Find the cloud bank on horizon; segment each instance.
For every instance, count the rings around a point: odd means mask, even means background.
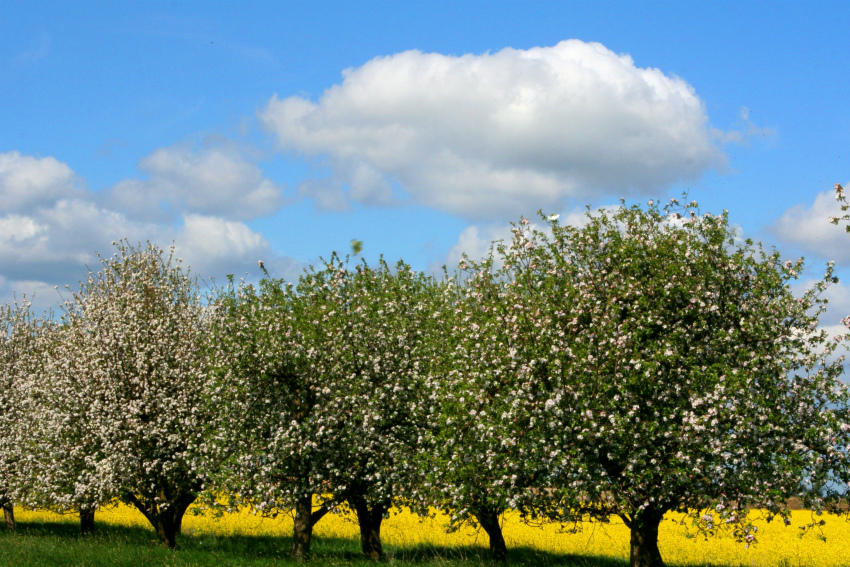
[[[621,196],[656,193],[675,183],[696,180],[707,171],[724,169],[727,160],[715,141],[724,135],[711,128],[703,103],[688,83],[654,68],[637,68],[629,55],[617,55],[600,44],[567,39],[554,46],[522,50],[507,48],[492,54],[453,56],[413,51],[373,59],[360,67],[344,70],[342,83],[327,89],[315,103],[301,96],[273,97],[259,114],[263,126],[275,135],[280,149],[314,159],[330,168],[329,176],[307,179],[299,188],[299,195],[312,198],[317,207],[343,211],[352,202],[374,206],[391,206],[407,198],[418,204],[472,220],[514,218],[518,211],[561,210],[570,202],[604,194]]]

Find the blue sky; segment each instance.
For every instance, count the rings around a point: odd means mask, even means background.
[[[288,279],[333,250],[348,251],[351,238],[363,240],[365,258],[402,258],[423,271],[455,262],[461,251],[477,254],[512,221],[541,209],[573,218],[586,206],[678,197],[684,190],[707,211],[727,210],[744,235],[776,246],[789,258],[806,255],[809,277],[819,277],[825,259],[836,260],[841,276],[850,277],[850,238],[825,221],[833,210],[832,185],[850,181],[850,105],[848,99],[850,6],[845,2],[108,2],[0,2],[0,301],[35,292],[39,306],[56,305],[55,285],[76,284],[95,261],[93,251],[111,254],[111,241],[121,238],[175,243],[181,256],[202,275],[255,273],[257,259]],[[833,287],[829,325],[850,312],[850,287]]]

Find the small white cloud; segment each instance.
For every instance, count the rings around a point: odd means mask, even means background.
[[[472,260],[483,260],[489,256],[491,250],[499,242],[509,245],[513,238],[512,227],[510,223],[504,222],[495,222],[493,223],[470,225],[461,232],[456,242],[451,248],[442,264],[434,263],[428,268],[431,273],[439,273],[443,264],[451,271],[457,267],[464,256]],[[574,211],[549,215],[549,219],[556,216],[560,226],[584,226],[588,221],[584,211]],[[538,219],[530,219],[527,228],[549,234],[548,225]],[[497,265],[499,258],[495,258]]]
[[[245,266],[256,265],[256,258],[270,255],[269,243],[263,236],[253,231],[243,223],[199,215],[189,215],[184,218],[183,225],[175,235],[177,255],[183,258],[193,271],[202,274],[223,273],[229,270],[232,273],[241,271]]]
[[[673,183],[698,179],[705,170],[725,167],[723,152],[714,144],[704,106],[690,85],[657,69],[637,67],[628,55],[617,55],[599,44],[568,40],[554,46],[457,57],[411,51],[373,59],[360,67],[344,70],[342,83],[327,89],[316,103],[299,96],[271,99],[259,116],[263,124],[276,135],[282,149],[328,161],[338,187],[349,187],[348,198],[371,205],[395,205],[391,186],[396,186],[419,203],[469,218],[514,218],[521,212],[560,209],[570,199],[584,200],[596,194],[656,193]]]
[[[155,226],[133,222],[120,213],[101,208],[91,201],[82,199],[60,199],[48,206],[42,207],[28,216],[16,215],[7,215],[0,217],[0,230],[8,231],[0,241],[0,274],[10,280],[44,281],[58,286],[77,282],[85,274],[81,269],[84,265],[94,266],[97,262],[95,252],[103,253],[111,249],[111,241],[126,237],[132,241],[143,241],[160,233]]]
[[[818,331],[825,330],[829,338],[846,335],[850,330],[842,324],[842,320],[850,315],[850,286],[843,282],[829,285],[823,295],[828,301],[825,311],[819,317]],[[796,282],[791,287],[796,297],[801,297],[805,292],[816,284],[818,280],[810,278]],[[841,356],[846,356],[850,354],[847,350],[850,343],[846,343],[828,358],[830,362]],[[846,363],[844,381],[850,380],[850,368]],[[809,266],[808,271],[813,273],[819,266]]]
[[[0,246],[9,243],[23,242],[31,240],[46,232],[47,227],[38,223],[33,218],[17,215],[10,215],[0,218]]]
[[[850,263],[850,237],[841,226],[836,226],[829,222],[830,217],[841,216],[840,205],[835,199],[835,194],[832,190],[819,193],[811,205],[797,205],[786,210],[768,229],[780,240],[797,246],[807,254],[841,263]]]
[[[264,236],[252,230],[244,223],[199,215],[190,215],[184,218],[183,225],[175,234],[175,251],[191,269],[193,273],[205,278],[211,276],[219,278],[229,273],[238,276],[246,274],[259,275],[257,258],[261,260],[272,276],[281,277],[289,281],[296,281],[306,265],[292,258],[282,256],[271,249],[270,244]]]
[[[25,280],[9,280],[0,275],[0,303],[12,303],[16,302],[20,305],[25,300],[29,302],[33,313],[57,312],[57,306],[63,301],[64,289],[57,290],[56,285],[41,281]]]
[[[838,326],[844,318],[850,316],[850,286],[842,282],[829,286],[826,292],[826,296],[829,301],[827,306],[827,310],[822,318],[822,322],[826,325]]]
[[[0,154],[0,212],[27,212],[38,206],[50,203],[60,198],[70,197],[77,193],[77,179],[70,167],[52,157],[39,158],[21,155],[17,150]]]
[[[732,129],[725,131],[717,129],[711,130],[713,136],[720,144],[739,144],[748,145],[753,138],[767,138],[775,136],[776,132],[772,128],[766,127],[760,127],[750,120],[750,109],[743,105],[739,112],[739,121]]]
[[[464,229],[458,237],[457,241],[448,252],[444,264],[451,270],[457,267],[464,255],[473,260],[481,260],[488,257],[496,241],[509,240],[511,236],[510,226],[503,223],[489,225],[471,225]]]
[[[139,168],[148,176],[148,180],[126,180],[115,185],[106,196],[106,202],[134,217],[155,220],[163,219],[170,213],[197,213],[241,220],[271,215],[283,205],[282,187],[266,179],[257,165],[248,159],[234,146],[223,143],[213,143],[197,148],[184,144],[159,149],[140,161]]]

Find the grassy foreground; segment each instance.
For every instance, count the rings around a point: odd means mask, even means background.
[[[140,513],[126,506],[97,512],[97,534],[80,537],[76,517],[16,510],[19,526],[17,533],[0,532],[0,567],[86,566],[257,566],[287,564],[292,520],[287,515],[273,520],[242,513],[218,518],[187,515],[177,552],[162,547]],[[759,523],[759,544],[748,549],[728,538],[685,537],[686,528],[675,521],[681,517],[672,515],[662,525],[660,548],[668,566],[705,565],[798,567],[803,566],[850,566],[850,525],[842,519],[827,517],[823,530],[799,539],[797,527],[811,520],[810,512],[795,510],[793,526],[787,527],[779,521]],[[557,526],[529,527],[510,515],[503,526],[512,564],[534,566],[622,567],[628,564],[628,532],[621,522],[588,525],[580,534],[560,533]],[[469,529],[447,535],[444,516],[423,521],[403,511],[385,521],[382,533],[389,562],[401,566],[462,566],[487,564],[486,536]],[[356,524],[342,515],[327,515],[316,527],[311,565],[365,565],[370,563],[360,555]]]

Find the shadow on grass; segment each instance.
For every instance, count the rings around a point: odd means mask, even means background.
[[[410,548],[390,548],[386,555],[390,561],[399,561],[403,564],[418,565],[468,565],[495,564],[491,560],[488,550],[475,546],[442,547],[432,546],[421,546]],[[601,556],[588,556],[569,554],[560,554],[529,548],[509,548],[508,553],[508,565],[535,566],[594,567],[624,567],[628,565],[628,560]]]
[[[250,567],[293,563],[289,556],[291,537],[197,534],[179,536],[177,552],[162,546],[151,529],[119,526],[96,522],[95,533],[81,536],[78,523],[60,522],[20,522],[16,532],[0,532],[0,548],[14,565],[22,567],[87,566],[187,566],[200,567],[226,565]],[[454,566],[493,565],[486,549],[476,546],[443,547],[422,545],[413,547],[400,547],[385,545],[386,563],[402,566]],[[587,567],[626,567],[628,560],[599,556],[585,556],[547,552],[525,547],[509,549],[509,564],[518,566]],[[310,565],[365,565],[374,563],[360,553],[358,540],[334,538],[314,537]]]

